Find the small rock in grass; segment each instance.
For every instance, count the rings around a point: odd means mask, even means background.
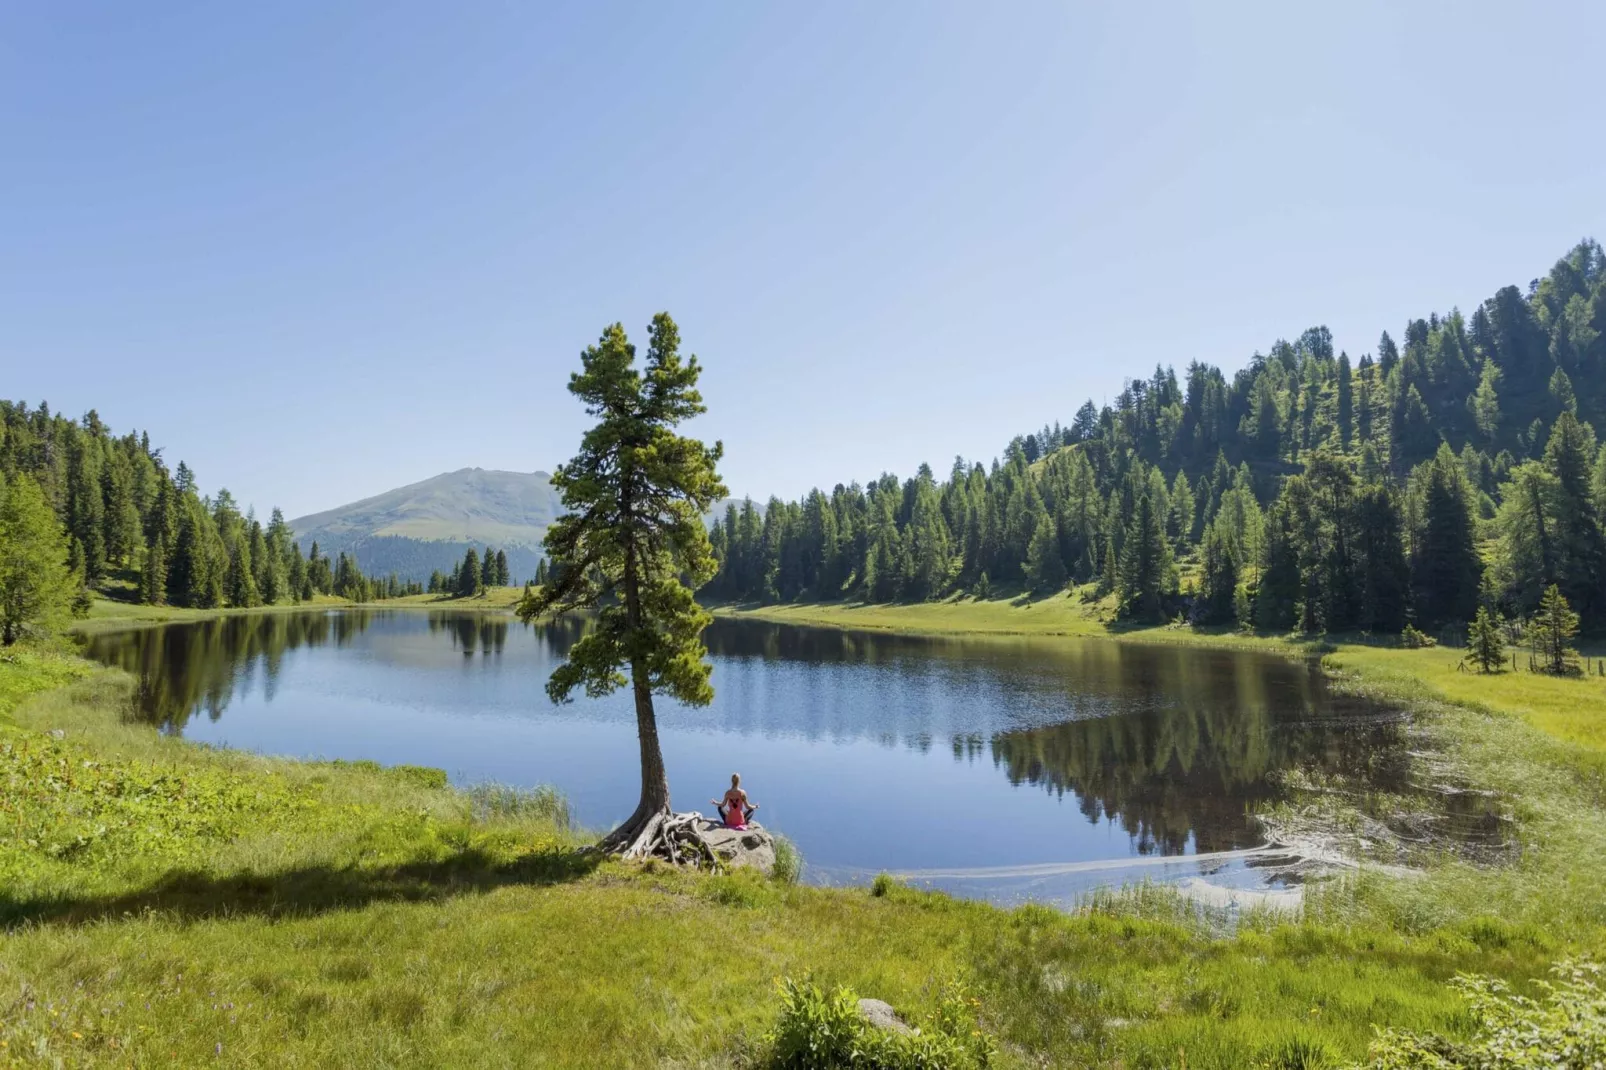
[[[857,1005],[858,1012],[872,1027],[885,1031],[903,1034],[912,1033],[911,1028],[900,1018],[889,1004],[878,999],[860,998]]]

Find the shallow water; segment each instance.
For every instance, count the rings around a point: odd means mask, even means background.
[[[704,808],[739,770],[763,823],[797,842],[817,882],[857,881],[880,870],[908,871],[920,882],[997,900],[1065,899],[1091,886],[1147,878],[1253,888],[1266,883],[1263,855],[1231,855],[1263,844],[1256,813],[1285,797],[1284,773],[1393,792],[1406,784],[1409,761],[1400,724],[1387,710],[1330,691],[1315,666],[1264,655],[1100,640],[1046,639],[916,639],[720,619],[707,632],[716,698],[705,710],[659,700],[660,733],[676,808]],[[140,714],[184,738],[274,754],[430,765],[445,769],[456,783],[553,784],[568,796],[582,825],[601,829],[628,815],[639,791],[634,715],[628,692],[556,707],[545,697],[545,680],[586,625],[581,619],[528,627],[502,614],[355,610],[231,617],[92,637],[86,652],[138,676]]]

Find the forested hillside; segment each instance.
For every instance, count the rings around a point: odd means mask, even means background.
[[[1016,438],[990,467],[956,458],[945,481],[924,464],[914,478],[843,484],[795,502],[730,508],[713,534],[721,571],[704,591],[716,598],[765,601],[816,599],[925,600],[1010,586],[1047,594],[1077,583],[1116,595],[1124,616],[1150,620],[1184,611],[1200,622],[1239,622],[1271,629],[1400,631],[1463,624],[1480,607],[1518,617],[1534,613],[1553,584],[1591,628],[1606,624],[1605,459],[1592,429],[1606,416],[1606,262],[1599,244],[1585,240],[1525,289],[1505,287],[1464,315],[1459,309],[1410,321],[1398,341],[1385,331],[1372,354],[1337,353],[1323,326],[1274,345],[1232,376],[1198,362],[1131,381],[1111,405],[1082,404],[1071,421]]]
[[[320,593],[361,601],[420,591],[422,586],[365,577],[346,553],[332,559],[315,546],[304,555],[277,508],[264,525],[250,509],[243,511],[227,489],[203,496],[191,469],[181,461],[173,471],[145,434],[114,435],[93,410],[78,421],[50,411],[48,406],[0,401],[0,571],[4,571],[6,610],[7,621],[47,618],[64,578],[82,606],[89,590],[119,578],[130,582],[116,591],[145,603],[198,607],[247,606],[307,600]],[[42,603],[30,577],[46,577],[51,591]]]

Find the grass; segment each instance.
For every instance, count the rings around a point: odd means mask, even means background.
[[[80,635],[236,615],[274,614],[350,608],[360,605],[329,595],[317,595],[310,601],[249,608],[199,609],[171,606],[149,606],[121,597],[95,597],[86,618],[74,622],[72,630]],[[495,587],[477,596],[463,598],[437,594],[416,595],[359,604],[366,609],[449,609],[459,611],[510,611],[523,595],[523,587]]]
[[[493,786],[454,792],[436,770],[277,760],[191,745],[126,721],[131,679],[50,649],[6,652],[0,674],[0,1063],[63,1065],[762,1066],[782,1007],[783,976],[888,1000],[910,1021],[938,1014],[950,980],[967,984],[1003,1067],[1324,1067],[1361,1057],[1376,1025],[1457,1033],[1470,1028],[1462,1002],[1446,983],[1458,972],[1490,973],[1529,986],[1553,960],[1606,947],[1606,832],[1599,775],[1606,683],[1512,674],[1483,679],[1455,671],[1455,653],[1338,643],[1326,655],[1341,684],[1411,704],[1439,760],[1509,796],[1524,849],[1498,869],[1447,859],[1413,881],[1368,872],[1317,891],[1303,918],[1249,914],[1225,937],[1168,889],[1101,896],[1076,916],[1030,906],[1012,912],[879,881],[870,889],[824,889],[741,874],[705,877],[584,857],[560,797]],[[948,633],[1103,635],[1098,608],[1065,598],[1016,607],[1006,600],[903,607],[784,607],[761,615],[804,623]],[[1142,640],[1219,643],[1221,638],[1172,627],[1137,633]],[[1299,643],[1233,637],[1232,642],[1298,652]]]
[[[959,595],[937,603],[882,603],[818,602],[763,606],[720,604],[711,608],[717,616],[755,619],[809,626],[936,636],[979,635],[1049,637],[1115,637],[1133,641],[1298,652],[1304,645],[1281,637],[1245,635],[1229,629],[1197,629],[1180,624],[1155,627],[1130,627],[1115,620],[1114,598],[1093,599],[1091,589],[1086,589],[1035,599],[1017,593],[985,600]]]

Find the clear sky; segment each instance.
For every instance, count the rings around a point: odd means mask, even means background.
[[[1119,391],[1123,378],[1197,358],[1234,369],[1275,340],[1323,322],[1354,357],[1412,316],[1472,305],[1506,283],[1527,284],[1584,235],[1606,239],[1606,121],[1601,92],[1606,5],[1527,3],[1136,4],[1010,3],[274,3],[7,4],[0,8],[0,395],[144,429],[212,489],[297,516],[463,466],[546,470],[572,453],[585,418],[563,387],[581,349],[617,319],[640,337],[652,312],[669,309],[704,366],[709,415],[689,426],[727,444],[726,479],[737,494],[782,494],[997,453],[1008,439]]]

